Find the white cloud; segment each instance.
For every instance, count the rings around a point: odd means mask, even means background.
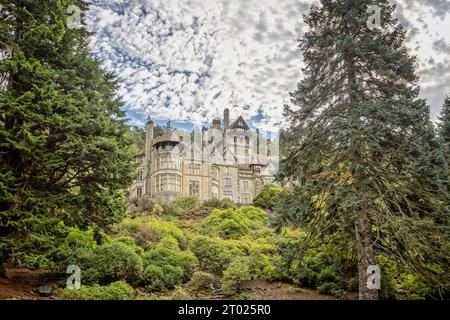
[[[223,108],[231,107],[232,118],[241,114],[248,119],[254,118],[264,129],[276,128],[282,120],[282,105],[289,101],[289,92],[294,90],[301,77],[301,57],[297,49],[297,40],[303,35],[302,15],[307,12],[312,1],[284,0],[138,0],[132,1],[110,0],[93,0],[87,19],[89,27],[94,33],[92,44],[95,54],[101,59],[105,68],[117,73],[120,84],[119,94],[125,102],[127,110],[134,114],[142,115],[143,120],[149,112],[156,119],[172,119],[203,123],[221,115]],[[440,102],[445,97],[445,85],[450,86],[436,66],[440,63],[448,66],[449,54],[438,49],[450,43],[450,36],[443,31],[450,29],[450,15],[445,14],[447,0],[428,1],[422,0],[411,5],[411,1],[397,0],[399,7],[399,16],[411,31],[408,44],[418,56],[422,64],[419,71],[423,75],[423,95],[433,103],[433,115],[437,114]],[[434,64],[430,63],[430,56],[434,59]],[[439,40],[439,45],[432,45]]]

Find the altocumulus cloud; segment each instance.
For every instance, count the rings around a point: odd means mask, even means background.
[[[102,62],[105,68],[116,73],[120,84],[119,94],[135,124],[142,124],[147,113],[156,119],[184,120],[198,124],[203,124],[220,115],[224,107],[229,107],[233,116],[242,115],[256,126],[268,130],[275,130],[283,124],[282,105],[289,102],[289,92],[294,90],[301,77],[302,60],[297,46],[304,29],[301,15],[307,13],[313,1],[309,0],[133,0],[93,0],[85,22],[94,33],[91,44],[95,54]],[[450,30],[449,0],[419,0],[412,5],[406,0],[397,0],[400,21],[411,31],[407,44],[420,59],[419,72],[422,76],[423,96],[430,101],[433,117],[437,113],[446,91],[450,86],[448,75],[440,74],[450,63],[450,53],[444,50],[450,42],[450,37],[444,30]]]

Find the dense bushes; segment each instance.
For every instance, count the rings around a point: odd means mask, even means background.
[[[197,291],[205,291],[210,290],[213,283],[215,279],[215,276],[209,273],[200,271],[196,271],[192,276],[192,277],[187,286],[190,290]]]
[[[155,248],[145,253],[143,257],[144,265],[145,269],[141,277],[141,282],[145,285],[148,290],[152,291],[168,289],[187,281],[191,276],[198,262],[195,256],[189,251],[183,251],[173,248],[169,248],[159,243]]]
[[[257,275],[253,273],[246,257],[238,257],[233,260],[224,272],[222,280],[222,286],[223,290],[226,295],[230,295],[234,294],[239,287],[241,283],[255,278]]]
[[[237,207],[236,206],[232,200],[228,198],[225,198],[221,200],[214,198],[210,200],[208,200],[203,202],[199,210],[199,214],[203,216],[209,215],[214,209],[222,209],[220,210],[227,209],[234,209]]]
[[[143,265],[141,255],[143,250],[135,244],[132,238],[128,237],[121,237],[117,239],[106,238],[102,244],[98,244],[93,240],[93,236],[91,231],[72,230],[61,246],[58,251],[58,256],[62,259],[60,263],[60,270],[64,271],[67,266],[71,264],[78,265],[81,269],[82,283],[93,284],[99,283],[104,284],[119,280],[125,280],[131,283],[135,283],[142,271]]]
[[[418,273],[408,269],[393,260],[382,254],[381,254],[376,257],[381,270],[381,286],[380,299],[405,299],[412,300],[435,299],[440,299],[441,297],[439,292],[437,292],[436,287],[431,286],[429,282]],[[436,273],[444,272],[444,269],[439,266],[434,266]]]
[[[270,224],[266,213],[260,208],[245,206],[239,208],[225,200],[211,200],[200,204],[197,197],[183,197],[163,205],[153,204],[149,214],[126,219],[114,228],[114,239],[93,229],[83,230],[66,228],[60,245],[53,253],[53,260],[60,261],[60,270],[66,268],[68,264],[78,264],[82,270],[82,290],[65,290],[62,297],[68,299],[129,299],[133,294],[132,289],[121,279],[133,285],[143,287],[152,292],[175,288],[174,297],[190,298],[190,294],[196,297],[211,293],[211,284],[220,280],[224,293],[229,296],[237,294],[247,281],[258,279],[278,279],[315,289],[320,293],[334,295],[340,298],[347,292],[358,290],[355,253],[351,249],[352,236],[341,233],[328,234],[304,247],[307,237],[300,229],[283,228],[282,234],[276,234]],[[380,294],[381,299],[421,299],[438,296],[420,275],[410,270],[406,270],[383,255],[378,255],[377,260],[382,272],[382,288]],[[37,265],[46,263],[47,257],[35,257],[26,260]],[[270,205],[271,197],[259,196],[260,206],[266,208]],[[278,188],[266,187],[271,192],[279,192]],[[205,219],[199,219],[202,214],[209,214]],[[435,272],[444,272],[437,267]]]
[[[222,281],[223,289],[225,294],[231,295],[239,291],[241,284],[247,281],[262,278],[273,280],[277,278],[277,270],[279,266],[280,258],[278,255],[272,255],[266,254],[256,251],[252,251],[247,255],[235,257],[224,271]]]
[[[245,206],[247,207],[241,207],[237,209],[231,209],[231,208],[223,210],[215,209],[205,220],[205,226],[214,233],[221,237],[228,239],[237,239],[247,235],[252,235],[268,226],[268,217],[264,211],[255,207]]]
[[[185,214],[192,213],[200,208],[201,203],[200,199],[196,196],[180,196],[173,200],[174,205],[180,208],[182,214]]]
[[[239,246],[236,242],[224,240],[218,237],[211,237],[199,235],[191,239],[190,248],[197,258],[198,258],[201,269],[218,274],[222,273],[230,262],[234,257],[243,255],[244,251]]]
[[[253,203],[255,206],[260,207],[264,209],[268,209],[273,210],[276,204],[283,189],[279,186],[271,184],[266,184],[261,187],[260,191],[256,197],[254,198]]]
[[[84,272],[83,273],[83,278],[85,282],[94,283],[99,283],[104,284],[119,280],[125,280],[130,283],[136,283],[143,268],[143,264],[142,259],[136,251],[139,250],[133,245],[129,245],[121,241],[115,241],[115,242],[104,244],[97,247],[94,251],[93,258],[83,270],[84,265],[80,266]]]
[[[126,300],[131,299],[134,294],[134,289],[124,281],[118,281],[106,286],[101,286],[97,285],[91,286],[81,286],[79,290],[65,288],[59,299],[74,300]]]
[[[259,278],[274,279],[277,277],[278,271],[281,261],[276,246],[269,243],[263,239],[245,239],[237,240],[223,239],[219,237],[211,237],[200,235],[192,239],[190,246],[191,249],[199,260],[200,268],[218,275],[222,277],[222,282],[225,294],[230,295],[238,291],[241,284],[246,281]]]
[[[136,241],[137,244],[145,248],[150,248],[165,237],[168,236],[175,238],[181,248],[186,248],[186,239],[182,230],[174,224],[160,218],[150,217],[138,217],[133,219],[125,219],[121,224],[117,226],[118,230],[122,232],[126,232],[132,235]]]
[[[325,236],[321,241],[317,241],[311,244],[308,250],[302,250],[302,245],[306,240],[303,234],[299,234],[289,229],[289,234],[285,235],[282,242],[279,244],[281,252],[281,266],[279,270],[281,277],[305,287],[316,289],[321,293],[334,295],[341,298],[346,291],[357,290],[357,282],[355,285],[356,263],[355,255],[348,243],[351,239],[337,235]]]

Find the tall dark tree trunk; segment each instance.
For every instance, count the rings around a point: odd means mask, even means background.
[[[4,260],[2,255],[0,252],[0,278],[5,278],[6,276],[6,271],[4,267],[4,263],[3,259]]]
[[[358,218],[355,222],[356,240],[356,247],[358,263],[359,298],[361,300],[378,300],[379,294],[377,289],[369,289],[367,285],[367,281],[368,277],[367,268],[371,265],[375,265],[375,258],[373,246],[373,239],[371,231],[371,223],[367,216],[364,214]]]

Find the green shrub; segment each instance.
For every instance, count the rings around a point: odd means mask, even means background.
[[[281,262],[281,257],[278,255],[271,255],[265,254],[258,252],[253,252],[248,256],[249,262],[251,268],[253,273],[259,277],[263,277],[272,280],[279,278],[278,269],[279,271],[279,266]]]
[[[358,292],[359,288],[359,284],[357,276],[350,278],[347,283],[347,288],[346,288],[348,292]]]
[[[259,208],[246,206],[236,209],[227,209],[223,210],[215,209],[213,211],[204,221],[206,227],[221,237],[228,239],[237,239],[250,234],[254,231],[267,226],[268,224],[268,219],[266,213]]]
[[[259,208],[251,206],[243,206],[237,209],[237,211],[241,213],[241,214],[252,222],[252,224],[259,226],[268,226],[269,220],[267,215],[265,211]]]
[[[145,248],[150,248],[167,236],[170,236],[176,239],[180,247],[181,248],[185,248],[187,244],[186,237],[181,229],[173,223],[162,219],[153,217],[139,217],[132,219],[125,219],[118,227],[119,231],[131,233],[137,244]]]
[[[184,278],[189,278],[192,274],[195,268],[198,263],[197,259],[191,251],[185,251],[175,250],[160,246],[158,246],[154,249],[150,250],[144,254],[143,258],[145,266],[151,264],[157,265],[163,267],[167,265],[178,266],[183,270]]]
[[[180,209],[183,214],[192,213],[200,208],[201,201],[200,200],[197,196],[180,196],[173,200],[174,205],[175,205],[180,208]]]
[[[190,300],[191,298],[189,294],[184,288],[180,287],[176,287],[174,292],[173,293],[170,297],[171,300]]]
[[[333,295],[341,299],[344,294],[345,293],[337,283],[329,282],[325,282],[323,283],[317,287],[318,292],[322,294],[326,294]]]
[[[210,237],[199,235],[192,239],[190,243],[190,248],[198,259],[200,267],[205,270],[218,274],[220,274],[226,269],[228,265],[235,257],[244,255],[243,249],[239,247],[238,243],[231,241],[224,240],[218,237]]]
[[[60,298],[67,300],[128,300],[132,298],[134,294],[133,288],[123,281],[117,281],[107,286],[103,286],[95,285],[90,287],[88,286],[81,286],[79,290],[65,288]]]
[[[16,252],[11,255],[11,260],[14,265],[21,268],[25,268],[33,270],[42,269],[51,269],[55,267],[55,263],[48,257],[46,253],[42,254],[36,253],[29,253],[21,251],[22,252]]]
[[[322,266],[320,259],[316,257],[306,256],[299,260],[294,260],[291,266],[289,273],[289,277],[296,283],[309,288],[316,288],[317,280],[319,276],[320,270]]]
[[[170,202],[165,202],[161,203],[162,211],[165,216],[178,217],[183,215],[183,210],[172,201],[168,201]]]
[[[169,235],[165,236],[164,236],[157,245],[156,247],[163,247],[168,248],[174,250],[179,250],[179,244],[177,240],[173,237]]]
[[[131,283],[136,282],[139,278],[139,276],[143,269],[143,263],[141,257],[138,255],[136,246],[131,246],[117,240],[116,242],[108,243],[97,247],[90,259],[80,266],[82,271],[82,281],[89,283],[99,283],[104,284],[119,280],[125,280]]]
[[[168,264],[161,266],[154,264],[150,264],[145,268],[141,278],[142,282],[149,291],[161,291],[173,288],[178,285],[182,283],[185,277],[185,273],[182,267]]]
[[[164,273],[163,268],[160,267],[156,265],[150,264],[144,269],[144,270],[141,276],[141,280],[145,285],[146,288],[150,291],[161,291],[165,289],[166,285],[164,281]]]
[[[96,248],[97,244],[96,240],[94,238],[94,229],[89,229],[85,231],[81,230],[77,228],[70,228],[66,238],[64,240],[64,244],[71,249],[90,249],[92,250]]]
[[[319,274],[317,280],[318,285],[321,285],[323,283],[339,283],[342,278],[342,275],[338,273],[338,272],[335,267],[336,266],[331,265],[321,269]]]
[[[397,280],[397,289],[396,287],[397,294],[397,298],[401,299],[414,300],[422,300],[426,299],[428,295],[432,292],[432,289],[420,275],[415,273],[403,273],[405,274],[400,274]]]
[[[250,280],[255,278],[256,276],[252,271],[247,257],[239,257],[232,261],[224,272],[222,280],[222,287],[224,294],[229,296],[235,294],[239,289],[242,282]]]
[[[235,204],[231,199],[227,198],[220,200],[216,198],[212,198],[214,199],[208,200],[203,202],[199,210],[199,214],[203,216],[205,216],[209,214],[215,209],[227,209],[231,208],[232,209],[236,209],[236,205]]]
[[[356,276],[356,260],[354,257],[354,252],[348,245],[349,239],[341,234],[332,234],[327,236],[310,244],[308,250],[298,252],[304,240],[304,234],[300,231],[294,237],[291,231],[291,235],[285,235],[279,243],[281,255],[281,261],[279,273],[284,277],[292,281],[297,284],[310,288],[317,289],[320,287],[322,292],[335,295],[341,297],[348,288],[350,284],[346,283],[344,275],[348,277]]]
[[[266,184],[261,187],[260,191],[256,197],[254,198],[253,203],[255,206],[260,207],[264,209],[269,209],[273,210],[276,204],[283,189],[279,186],[271,184]]]
[[[159,216],[163,214],[164,212],[164,208],[158,203],[156,203],[153,207],[151,213],[153,215]]]
[[[181,251],[177,249],[167,248],[159,244],[155,248],[145,253],[143,257],[145,269],[141,277],[141,282],[145,285],[148,290],[152,291],[169,289],[188,280],[191,276],[197,264],[197,258],[189,251]]]
[[[66,236],[62,242],[54,252],[53,251],[52,257],[54,261],[58,261],[54,271],[65,272],[67,266],[73,264],[78,265],[86,269],[86,266],[90,264],[90,262],[94,260],[94,250],[98,247],[97,242],[95,239],[95,233],[93,229],[83,230],[76,228],[69,228]],[[102,240],[106,242],[110,241],[109,237],[104,236]]]
[[[113,242],[119,242],[123,243],[128,246],[134,249],[135,252],[140,256],[144,253],[144,249],[138,246],[133,238],[129,236],[119,236],[121,237],[114,238],[110,241]]]
[[[382,300],[391,300],[396,299],[397,291],[395,278],[397,277],[398,273],[398,267],[395,261],[390,259],[384,255],[377,255],[376,258],[377,264],[380,268],[381,272],[381,289],[379,293],[379,298]]]
[[[203,291],[210,290],[211,286],[214,281],[215,277],[212,274],[200,271],[196,271],[192,276],[191,280],[188,282],[187,287],[192,290],[195,291]]]

